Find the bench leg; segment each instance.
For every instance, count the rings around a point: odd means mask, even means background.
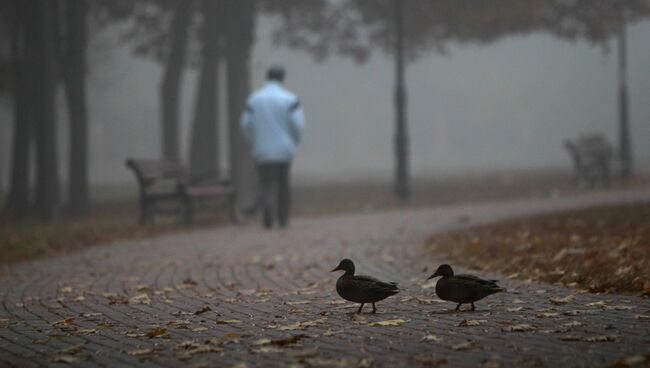
[[[147,200],[143,199],[141,199],[140,204],[140,217],[139,221],[140,225],[145,225],[147,222],[149,216],[148,214],[150,205]]]
[[[188,197],[183,200],[183,218],[184,224],[188,225],[192,223],[194,209],[193,208],[193,204],[192,200]]]
[[[237,197],[234,193],[230,195],[228,200],[229,210],[230,219],[232,224],[238,224],[239,222],[239,212],[237,206]]]

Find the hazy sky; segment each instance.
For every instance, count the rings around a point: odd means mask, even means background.
[[[407,70],[408,106],[412,168],[415,175],[441,175],[453,172],[499,168],[560,167],[570,168],[571,163],[561,144],[563,139],[587,132],[603,131],[614,144],[617,138],[617,112],[616,45],[612,41],[610,52],[582,43],[566,43],[545,35],[508,38],[487,46],[452,47],[448,55],[431,54],[410,65]],[[260,22],[252,66],[255,88],[262,86],[265,69],[271,63],[283,63],[288,71],[287,86],[298,94],[305,108],[307,123],[304,139],[293,171],[298,180],[315,178],[336,180],[352,176],[390,177],[393,167],[393,62],[379,53],[363,66],[336,57],[318,65],[306,54],[272,46],[269,34],[270,20],[262,18]],[[157,157],[159,153],[158,85],[161,71],[159,65],[132,56],[126,48],[111,49],[111,36],[105,35],[92,43],[90,96],[92,168],[92,181],[129,182],[134,179],[124,166],[125,157]],[[650,49],[646,41],[650,38],[650,21],[629,28],[630,111],[633,148],[637,158],[650,158],[650,73]],[[188,129],[193,105],[195,76],[192,72],[187,74],[183,97],[183,155],[187,156]],[[8,150],[7,146],[8,128],[0,127],[3,138],[3,173],[7,172]]]

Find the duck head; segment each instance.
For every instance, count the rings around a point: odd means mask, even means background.
[[[450,265],[446,264],[441,264],[437,269],[434,274],[433,274],[427,279],[431,279],[439,276],[444,277],[450,277],[454,275],[454,273]]]
[[[349,259],[343,259],[336,268],[331,271],[332,272],[340,270],[344,270],[346,275],[354,275],[355,270],[355,266],[353,262]]]

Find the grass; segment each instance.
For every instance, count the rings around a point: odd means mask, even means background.
[[[502,273],[512,278],[561,284],[597,292],[623,293],[650,296],[650,207],[650,203],[612,206],[511,220],[500,223],[434,235],[429,239],[426,246],[436,252],[436,256],[478,271],[488,271]]]

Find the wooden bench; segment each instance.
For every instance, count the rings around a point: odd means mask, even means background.
[[[216,201],[219,207],[228,206],[231,221],[236,222],[238,218],[236,208],[236,196],[234,188],[229,181],[223,181],[215,182],[212,176],[206,175],[201,178],[191,178],[187,169],[174,160],[153,160],[129,159],[125,162],[127,167],[133,170],[139,184],[140,200],[140,224],[153,223],[155,214],[173,214],[180,215],[185,223],[191,223],[195,210],[210,207],[214,207],[211,202]]]
[[[611,164],[613,156],[613,149],[602,134],[592,134],[590,135],[585,135],[573,140],[565,140],[564,145],[573,160],[575,173],[574,182],[578,185],[587,184],[593,188],[597,182],[605,186],[609,186],[610,180]]]

